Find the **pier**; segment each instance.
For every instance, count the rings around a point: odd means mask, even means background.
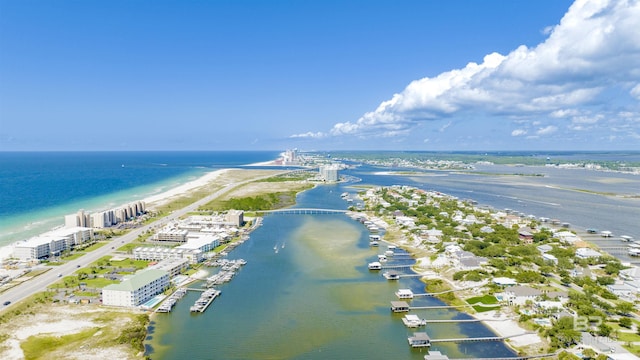
[[[182,298],[187,292],[187,288],[179,288],[166,299],[156,310],[156,312],[162,313],[166,313],[171,312],[171,311],[178,300]]]
[[[198,299],[190,309],[191,312],[204,312],[217,296],[221,294],[221,290],[211,289],[206,289]]]
[[[410,305],[409,310],[420,310],[439,309],[448,309],[466,307],[471,307],[474,305],[466,304],[464,305],[452,305],[432,306],[411,306]]]
[[[476,319],[431,319],[433,320],[424,319],[425,323],[453,323],[466,323],[481,322],[484,320]]]
[[[485,342],[502,341],[506,339],[523,335],[528,334],[528,333],[521,334],[503,337],[501,336],[475,337],[463,338],[449,338],[431,339],[426,332],[417,332],[407,339],[410,346],[415,348],[424,347],[430,347],[432,344],[450,342],[456,343],[471,342]]]

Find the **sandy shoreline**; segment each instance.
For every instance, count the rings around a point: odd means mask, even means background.
[[[230,168],[225,168],[212,171],[205,174],[196,179],[180,185],[159,194],[149,196],[141,200],[146,203],[147,208],[153,208],[163,204],[175,197],[183,195],[195,189],[205,186],[231,170]],[[12,256],[15,245],[21,241],[28,240],[24,239],[15,242],[11,244],[0,247],[0,261],[8,258]],[[274,163],[274,161],[269,161],[267,162],[250,164],[246,166],[263,166]],[[47,234],[50,231],[48,231],[39,235]]]

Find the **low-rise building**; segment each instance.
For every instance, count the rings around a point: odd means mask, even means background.
[[[102,291],[102,300],[103,304],[108,306],[131,307],[139,306],[153,297],[161,293],[169,287],[169,274],[167,271],[155,269],[148,269],[139,272],[118,284],[107,285]]]

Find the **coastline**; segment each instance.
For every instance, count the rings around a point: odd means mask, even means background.
[[[146,198],[140,199],[146,203],[147,208],[151,209],[165,204],[173,198],[184,195],[196,189],[207,185],[232,169],[230,168],[217,169],[209,172],[195,179],[179,185],[161,193],[148,196]],[[4,261],[12,256],[14,247],[22,241],[27,240],[32,237],[28,237],[0,247],[0,261]],[[276,160],[270,160],[270,161],[247,164],[246,167],[251,167],[268,166],[279,167],[280,165],[276,164]],[[62,217],[60,223],[49,229],[34,236],[42,236],[64,225],[64,220]]]

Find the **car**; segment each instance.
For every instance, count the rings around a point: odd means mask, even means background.
[[[58,277],[62,277],[62,274],[60,273],[59,272]]]
[[[11,305],[11,301],[6,301],[2,304],[5,306],[9,305],[10,303]]]
[[[82,266],[79,264],[78,263],[77,268],[80,268]]]

